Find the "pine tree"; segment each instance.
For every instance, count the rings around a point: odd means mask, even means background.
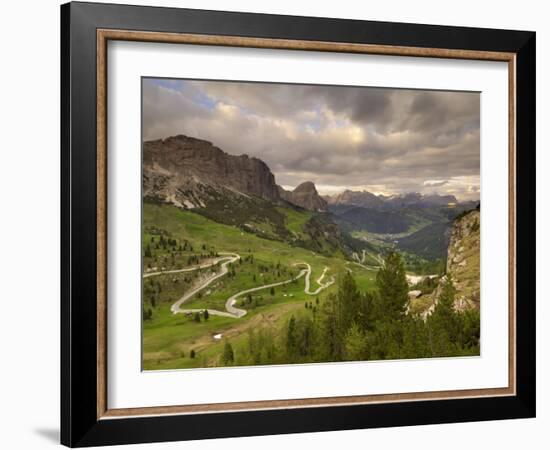
[[[467,350],[466,354],[472,354],[479,355],[480,326],[480,312],[476,309],[465,310],[461,315],[461,321],[463,336],[463,347]]]
[[[225,341],[223,353],[222,358],[224,365],[232,365],[234,362],[234,353],[233,349],[231,345],[228,341]]]
[[[367,338],[365,334],[361,328],[355,323],[353,323],[347,332],[344,339],[345,356],[347,360],[351,360],[355,361],[365,359],[367,351]]]
[[[292,315],[288,323],[287,329],[286,344],[286,351],[287,355],[291,360],[295,357],[296,353],[297,336],[296,335],[296,318]]]
[[[338,361],[342,359],[342,347],[340,343],[338,329],[338,322],[336,310],[337,308],[337,300],[335,294],[330,294],[326,299],[321,306],[320,318],[318,323],[320,336],[318,348],[318,356],[320,361]]]
[[[339,284],[338,295],[337,293],[338,305],[337,311],[340,333],[342,339],[352,324],[358,317],[361,304],[361,296],[357,289],[355,280],[349,272],[346,272]]]
[[[408,286],[403,262],[400,256],[397,252],[392,251],[386,256],[383,267],[379,269],[376,278],[376,283],[379,293],[379,315],[390,320],[398,320],[404,315],[408,298]]]
[[[414,318],[408,315],[402,320],[403,336],[403,345],[401,349],[401,358],[423,358],[431,356],[428,337],[427,327],[424,321],[420,318]]]
[[[314,346],[314,325],[312,320],[308,317],[302,318],[297,321],[297,348],[299,356],[304,360],[309,360]]]
[[[458,337],[461,331],[461,327],[459,318],[453,307],[455,294],[456,291],[449,275],[448,274],[445,281],[434,312],[429,317],[427,323],[430,348],[432,356],[452,356],[456,354]]]

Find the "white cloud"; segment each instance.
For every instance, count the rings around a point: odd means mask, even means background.
[[[304,180],[314,181],[321,191],[337,191],[346,188],[358,190],[363,189],[388,194],[408,191],[427,192],[442,189],[461,198],[479,197],[479,94],[366,88],[357,88],[247,83],[186,81],[162,82],[146,79],[143,88],[143,131],[145,140],[185,134],[210,141],[228,153],[256,156],[265,161],[274,173],[278,183],[294,187]]]

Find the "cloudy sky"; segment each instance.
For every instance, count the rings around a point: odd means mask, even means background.
[[[408,192],[455,194],[459,200],[479,199],[480,123],[479,93],[449,92],[353,87],[179,80],[143,79],[143,132],[145,140],[164,138],[179,133],[210,141],[228,153],[255,156],[266,162],[275,175],[277,183],[291,189],[304,181],[313,181],[321,194],[333,194],[345,189],[364,190],[386,195]]]

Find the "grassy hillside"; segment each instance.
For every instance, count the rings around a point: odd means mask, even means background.
[[[163,204],[144,203],[143,226],[144,270],[151,272],[158,270],[173,270],[213,261],[221,252],[239,253],[241,261],[233,264],[231,273],[224,276],[187,302],[184,307],[202,309],[207,308],[223,310],[226,299],[237,292],[256,286],[290,279],[300,271],[295,263],[306,262],[312,266],[311,285],[313,290],[319,286],[316,281],[327,267],[326,277],[334,276],[336,280],[351,269],[361,290],[372,290],[375,273],[357,266],[350,267],[344,257],[336,251],[330,257],[289,243],[265,238],[236,226],[218,223],[202,215]],[[304,277],[295,282],[275,288],[273,293],[268,290],[259,291],[241,301],[248,314],[240,319],[212,316],[207,319],[171,313],[170,306],[195,284],[198,277],[215,267],[197,271],[166,274],[143,279],[144,324],[143,329],[143,369],[160,369],[213,366],[218,365],[222,342],[214,339],[214,335],[221,333],[224,338],[231,338],[232,345],[238,346],[246,341],[249,331],[265,328],[276,334],[287,321],[290,314],[307,314],[306,302],[316,303],[316,297],[322,298],[336,290],[336,283],[317,296],[304,294]],[[283,209],[278,212],[284,214],[283,225],[297,234],[306,232],[303,227],[311,220],[307,213]],[[190,357],[192,349],[195,357]]]
[[[358,207],[353,207],[337,214],[337,221],[340,225],[349,230],[366,230],[375,233],[401,233],[406,231],[415,224],[409,217],[398,212],[390,211],[381,211],[373,209],[369,209]]]
[[[397,239],[397,247],[401,250],[418,255],[426,259],[431,260],[440,258],[445,259],[449,242],[449,234],[450,224],[446,223],[433,223],[408,236]]]
[[[254,234],[265,239],[281,241],[327,255],[331,255],[342,251],[344,247],[339,231],[329,217],[288,204],[284,206],[275,206],[270,202],[253,196],[229,192],[224,195],[215,191],[205,208],[198,208],[193,211],[217,223],[234,226],[245,232]],[[146,201],[152,205],[156,202]]]

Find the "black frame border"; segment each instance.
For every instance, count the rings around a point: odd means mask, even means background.
[[[323,431],[534,417],[536,411],[535,308],[535,184],[536,36],[533,32],[290,16],[73,2],[61,6],[61,391],[61,444],[73,447]],[[516,53],[516,395],[509,396],[282,409],[107,419],[97,419],[97,295],[96,156],[96,29],[112,29],[267,38],[503,52]]]

